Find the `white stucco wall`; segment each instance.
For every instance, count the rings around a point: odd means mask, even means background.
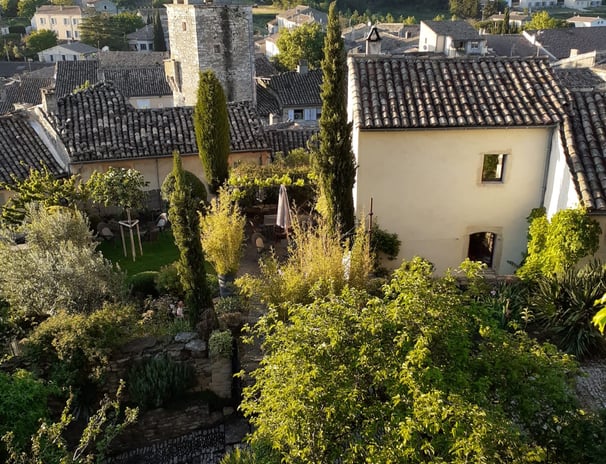
[[[491,232],[498,235],[492,267],[500,274],[511,274],[514,269],[507,261],[519,262],[526,247],[527,222],[526,218],[531,210],[542,205],[548,155],[552,128],[527,129],[416,130],[402,131],[354,131],[353,142],[358,164],[358,174],[354,197],[358,216],[368,214],[372,197],[374,218],[383,229],[397,233],[402,241],[401,253],[394,265],[399,265],[402,259],[409,259],[416,255],[422,256],[434,263],[438,273],[457,266],[468,256],[469,234],[479,232]],[[483,154],[503,153],[507,154],[503,183],[481,183]]]
[[[554,131],[552,142],[552,151],[549,165],[547,186],[545,194],[544,205],[548,218],[551,218],[557,211],[578,206],[579,202],[573,181],[565,157],[560,136],[558,131]]]

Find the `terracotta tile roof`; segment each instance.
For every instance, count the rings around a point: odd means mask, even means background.
[[[282,107],[305,106],[321,106],[320,89],[322,81],[322,72],[319,68],[314,70],[310,70],[305,73],[301,73],[294,71],[282,73],[271,77],[268,83],[268,87],[277,95]]]
[[[67,174],[58,163],[22,113],[18,112],[10,115],[0,116],[0,151],[0,182],[13,183],[12,175],[21,180],[28,177],[30,169],[41,169],[45,165],[51,173],[59,177]]]
[[[275,67],[265,55],[261,54],[255,54],[255,73],[257,77],[267,77],[278,74],[278,70]]]
[[[573,91],[602,89],[606,88],[606,82],[598,75],[589,68],[554,68],[554,74],[561,86]]]
[[[0,95],[0,115],[12,111],[14,108],[13,104],[21,103],[36,105],[40,104],[42,100],[41,95],[41,89],[53,85],[55,79],[49,78],[42,78],[22,77],[5,86]]]
[[[87,81],[92,85],[96,84],[99,80],[98,72],[99,70],[99,60],[80,60],[78,61],[61,61],[56,63],[56,76],[55,93],[57,97],[61,97],[70,94],[77,88],[81,86]]]
[[[147,64],[146,59],[140,63],[136,62],[129,66],[114,66],[112,61],[87,60],[57,62],[56,85],[55,94],[60,97],[70,94],[75,89],[81,86],[87,81],[92,85],[104,81],[110,81],[128,98],[146,96],[164,96],[173,94],[166,80],[163,66],[158,64]]]
[[[106,69],[111,68],[136,67],[144,67],[158,65],[163,66],[164,59],[168,58],[168,52],[156,52],[114,51],[100,52],[98,56],[102,68]]]
[[[148,24],[143,27],[127,35],[127,39],[132,40],[153,40],[154,34],[153,28],[153,24]]]
[[[158,109],[136,109],[127,103],[126,98],[109,83],[100,83],[86,90],[69,95],[58,100],[58,112],[56,126],[72,160],[76,162],[91,162],[106,160],[170,156],[175,149],[183,153],[197,153],[191,107],[164,108]],[[259,151],[267,148],[267,143],[260,123],[256,114],[249,105],[241,104],[230,105],[230,131],[232,151]]]
[[[584,206],[591,210],[606,211],[606,92],[573,92],[566,116],[560,129],[569,168],[578,194]]]
[[[509,34],[505,35],[497,34],[489,34],[481,36],[486,40],[489,53],[497,56],[508,57],[536,57],[537,53],[537,47],[529,42],[526,38],[518,34]],[[539,49],[540,56],[547,56],[545,52]]]
[[[281,114],[280,106],[275,94],[263,85],[257,81],[256,84],[256,88],[257,110],[260,116],[267,117],[271,114]]]
[[[228,105],[228,112],[230,123],[230,140],[232,152],[243,151],[259,151],[268,150],[269,146],[260,120],[256,110],[253,106],[251,102],[230,102]]]
[[[420,22],[426,24],[432,31],[441,36],[448,36],[458,40],[480,40],[479,32],[467,22],[462,20],[454,21],[440,21],[426,20]]]
[[[606,27],[583,27],[581,28],[570,28],[550,29],[541,31],[539,35],[538,40],[543,47],[557,59],[569,58],[571,49],[577,49],[579,54],[588,53],[594,51],[606,50]],[[530,32],[533,35],[536,31]]]
[[[305,5],[298,5],[275,16],[276,18],[280,17],[301,25],[301,24],[317,22],[321,24],[326,25],[328,21],[328,16],[326,13]]]
[[[150,96],[164,96],[173,95],[165,76],[164,68],[159,66],[150,66],[152,67],[134,68],[108,69],[101,71],[101,80],[115,83],[115,87],[127,98],[133,97]]]
[[[0,77],[10,77],[19,74],[25,73],[43,68],[54,68],[54,64],[50,63],[34,62],[8,62],[4,61],[0,63]]]
[[[562,112],[561,102],[565,102],[565,97],[554,79],[551,69],[545,60],[508,58],[376,57],[355,56],[349,58],[349,78],[353,88],[354,126],[363,129],[398,129],[421,128],[521,126],[540,126],[556,124],[560,121]]]
[[[308,148],[308,143],[313,136],[319,133],[319,129],[307,128],[273,128],[270,126],[265,129],[272,150],[272,154],[276,154],[280,152],[286,157],[293,150],[299,148]]]

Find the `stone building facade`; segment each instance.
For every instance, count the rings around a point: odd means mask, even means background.
[[[165,63],[165,72],[172,89],[175,106],[193,106],[196,102],[199,71],[212,69],[223,85],[228,101],[254,101],[254,53],[252,11],[252,6],[235,5],[229,0],[202,3],[198,0],[174,0],[173,4],[166,4],[168,17],[171,57]]]

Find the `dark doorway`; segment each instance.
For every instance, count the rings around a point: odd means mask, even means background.
[[[489,232],[480,232],[469,235],[469,239],[468,258],[473,261],[478,261],[484,263],[491,269],[493,265],[494,248],[496,240],[496,234]]]

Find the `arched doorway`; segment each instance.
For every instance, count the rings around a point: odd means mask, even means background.
[[[468,258],[473,261],[478,261],[483,263],[492,269],[497,235],[490,232],[477,232],[469,235]]]

